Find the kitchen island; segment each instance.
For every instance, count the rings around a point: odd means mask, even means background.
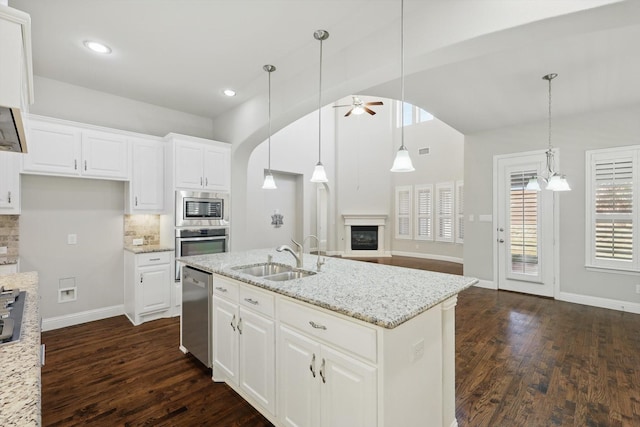
[[[269,259],[274,265],[295,264],[292,255],[271,249],[188,257],[180,259],[185,264],[213,275],[212,302],[212,368],[214,380],[226,382],[277,426],[310,425],[380,427],[407,426],[455,426],[455,369],[454,310],[457,294],[478,281],[472,278],[327,257],[319,273],[291,280],[275,281],[242,272],[238,267],[265,265]],[[305,254],[304,271],[316,270],[316,255]]]

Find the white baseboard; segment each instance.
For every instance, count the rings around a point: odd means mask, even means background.
[[[496,290],[498,289],[497,284],[492,281],[479,279],[478,283],[477,283],[473,286],[489,289]]]
[[[556,299],[562,301],[597,307],[633,313],[640,314],[640,304],[638,303],[624,301],[598,297],[577,294],[565,292],[560,292]]]
[[[106,307],[82,312],[42,319],[42,331],[47,331],[89,322],[117,316],[125,314],[124,309],[124,305],[118,305],[116,306]]]
[[[391,251],[392,256],[393,255],[410,257],[428,259],[442,261],[452,262],[462,264],[463,260],[462,258],[446,256],[443,255],[433,254],[418,253],[401,251]]]

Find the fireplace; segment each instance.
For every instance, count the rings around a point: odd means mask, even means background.
[[[351,250],[369,250],[378,251],[378,226],[351,226]]]
[[[383,214],[343,214],[345,229],[345,234],[344,239],[345,245],[344,256],[359,257],[379,257],[390,256],[390,252],[385,250],[384,244],[385,228],[387,215]]]

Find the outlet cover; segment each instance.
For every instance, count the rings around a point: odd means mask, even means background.
[[[636,287],[636,293],[639,294],[640,294],[640,284],[637,284]]]
[[[75,234],[68,234],[67,238],[67,242],[69,245],[73,245],[77,244],[77,235]]]
[[[0,247],[0,254],[7,254],[8,250],[7,246],[4,246]]]
[[[142,238],[136,238],[138,239],[133,239],[132,243],[137,246],[138,245],[143,245],[144,243],[144,239]]]

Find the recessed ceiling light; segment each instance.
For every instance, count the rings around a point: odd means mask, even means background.
[[[236,92],[234,90],[230,89],[225,89],[223,92],[223,94],[229,97],[232,97],[236,95]]]
[[[98,53],[105,54],[110,54],[113,50],[108,46],[99,42],[92,41],[88,40],[87,40],[83,42],[86,47],[91,50]]]

